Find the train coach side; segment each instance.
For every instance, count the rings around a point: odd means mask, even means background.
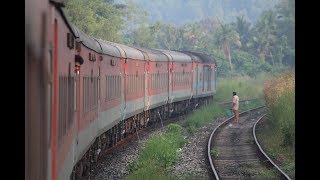
[[[31,13],[33,7],[27,6],[28,21],[29,25],[26,30],[26,83],[32,83],[26,87],[26,179],[63,179],[78,178],[89,175],[92,162],[96,162],[99,152],[103,151],[119,142],[129,134],[136,132],[141,128],[146,126],[150,118],[156,121],[160,118],[165,119],[172,112],[185,113],[189,110],[190,100],[198,98],[207,98],[215,94],[215,81],[214,64],[201,54],[192,54],[200,60],[195,62],[190,54],[175,51],[150,49],[127,46],[98,39],[88,36],[67,20],[62,9],[64,2],[52,0],[48,3],[44,3],[35,12],[40,16],[36,16]],[[79,59],[83,62],[79,68],[75,61]],[[34,23],[32,18],[36,19],[39,23]],[[43,40],[36,38],[40,34]],[[37,1],[32,1],[34,6]],[[40,9],[46,6],[46,10]]]
[[[145,110],[153,109],[166,104],[168,103],[169,89],[169,84],[168,86],[169,80],[169,61],[167,56],[160,51],[152,49],[143,48],[139,47],[134,47],[137,49],[141,51],[147,59],[146,65],[147,69],[146,74],[146,83]]]
[[[162,51],[169,59],[169,103],[172,103],[191,99],[192,95],[192,90],[191,86],[192,78],[192,61],[191,57],[184,53],[182,53],[177,51],[163,50],[159,50]]]
[[[121,120],[123,120],[133,116],[140,113],[144,111],[145,101],[145,74],[147,66],[146,65],[146,61],[145,57],[142,52],[132,47],[121,44],[111,42],[107,42],[117,47],[119,51],[120,51],[122,55],[121,60],[122,64],[122,68],[121,72],[123,75],[123,85],[122,87],[124,91],[124,100],[122,103],[122,109]]]
[[[187,51],[183,53],[185,53],[191,56],[191,57],[193,61],[193,82],[192,86],[193,92],[193,98],[198,98],[203,97],[212,96],[215,94],[216,90],[216,64],[215,60],[211,57],[205,54],[201,53]]]

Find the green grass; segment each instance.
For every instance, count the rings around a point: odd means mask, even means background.
[[[263,84],[266,80],[271,78],[271,76],[266,74],[260,74],[255,78],[251,78],[247,76],[243,76],[231,78],[218,78],[217,81],[217,91],[215,96],[215,100],[219,102],[231,101],[232,99],[232,91],[236,91],[238,96],[239,96],[240,101],[241,99],[258,98],[262,98],[263,94],[262,90]]]
[[[218,103],[214,103],[207,106],[204,106],[199,109],[195,111],[194,111],[186,117],[186,123],[187,129],[191,132],[192,132],[198,128],[203,126],[211,122],[216,118],[225,116],[226,114],[222,106],[217,104]]]
[[[184,130],[187,130],[192,133],[197,129],[206,125],[219,117],[227,116],[232,116],[231,107],[224,107],[217,102],[232,101],[232,92],[237,91],[241,99],[262,97],[262,79],[267,77],[266,75],[256,79],[245,77],[230,79],[219,79],[217,92],[214,101],[214,103],[200,108],[192,112],[187,116],[183,125],[184,129],[180,126],[176,124],[172,124],[168,125],[164,134],[152,137],[146,144],[144,149],[140,155],[137,161],[129,164],[130,174],[125,178],[126,180],[139,179],[162,179],[167,180],[178,179],[169,175],[166,170],[176,162],[180,157],[178,149],[182,147],[185,142],[182,135]],[[251,102],[240,103],[240,111],[246,110],[264,104],[263,100],[259,99]],[[198,179],[190,175],[186,175],[187,179]],[[212,150],[212,154],[218,155],[219,151]]]
[[[259,142],[270,158],[272,158],[280,167],[283,170],[291,177],[289,178],[295,179],[295,148],[291,146],[285,146],[283,145],[283,141],[284,137],[283,134],[279,128],[275,128],[271,125],[270,121],[267,120],[266,122],[263,122],[263,127],[259,133],[257,135]]]
[[[275,179],[276,174],[274,170],[263,168],[255,169],[243,167],[238,170],[242,173],[241,174],[251,177],[249,178],[260,179]]]
[[[243,111],[251,109],[257,107],[261,106],[265,104],[265,100],[261,98],[253,100],[252,101],[244,102],[239,103],[239,111]]]
[[[217,157],[218,157],[220,152],[219,151],[217,148],[212,148],[210,152],[211,155],[216,158]]]
[[[263,129],[261,131],[258,135],[258,137],[261,142],[262,147],[266,150],[268,155],[293,179],[295,178],[295,92],[294,87],[295,85],[294,72],[287,72],[283,74],[278,76],[266,83],[264,90],[265,95],[266,93],[267,119],[262,125]]]
[[[143,151],[139,156],[139,160],[132,163],[128,165],[131,172],[126,178],[127,180],[136,179],[172,179],[172,177],[167,176],[165,172],[167,168],[177,161],[180,156],[178,148],[182,147],[185,142],[183,135],[183,130],[181,126],[176,124],[169,124],[166,128],[166,132],[162,135],[157,135],[153,137],[147,142]]]
[[[283,144],[286,145],[294,147],[295,145],[295,99],[294,101],[295,93],[292,91],[287,91],[287,92],[278,98],[277,101],[273,103],[274,104],[268,106],[268,111],[269,117],[274,127],[279,127],[281,130],[283,134]]]

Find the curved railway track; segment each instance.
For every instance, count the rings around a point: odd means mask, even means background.
[[[233,117],[227,119],[216,127],[211,134],[208,143],[208,155],[211,168],[216,179],[247,179],[256,178],[279,179],[290,179],[279,167],[275,165],[269,157],[268,158],[257,141],[255,134],[255,126],[260,119],[264,116],[265,106],[256,108],[240,113],[239,118],[239,125],[235,125],[233,121]]]

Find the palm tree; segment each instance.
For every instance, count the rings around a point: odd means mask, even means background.
[[[227,24],[224,24],[226,25],[220,23],[220,27],[215,34],[215,44],[218,44],[223,51],[225,60],[226,59],[228,59],[231,72],[233,69],[231,59],[231,47],[232,45],[236,45],[239,47],[241,47],[241,45],[239,33],[238,33]]]
[[[257,51],[259,57],[264,63],[266,56],[269,56],[274,64],[273,56],[272,52],[274,48],[277,39],[276,32],[276,23],[275,21],[276,15],[272,10],[268,10],[263,12],[262,15],[255,28],[254,33],[255,34],[249,44],[250,47],[254,47]]]
[[[243,15],[242,16],[238,16],[235,23],[232,23],[233,28],[238,32],[240,36],[240,40],[243,45],[241,48],[244,50],[246,50],[247,44],[251,35],[252,29],[250,28],[251,24],[247,21],[246,20]]]

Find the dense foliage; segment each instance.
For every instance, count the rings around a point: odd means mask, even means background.
[[[295,31],[295,2],[292,0],[278,0],[272,9],[261,9],[263,3],[257,0],[252,0],[244,2],[227,1],[223,3],[219,1],[207,0],[197,1],[201,6],[216,7],[221,6],[220,11],[223,11],[224,16],[215,16],[208,14],[201,16],[201,19],[197,21],[190,21],[183,24],[167,24],[159,18],[158,21],[148,21],[150,14],[140,8],[135,2],[143,2],[145,1],[126,0],[122,1],[106,0],[92,0],[88,1],[82,0],[68,0],[66,6],[67,14],[70,20],[86,33],[92,36],[111,41],[132,45],[150,48],[157,48],[175,50],[187,50],[201,52],[211,55],[216,59],[218,66],[218,77],[227,77],[241,74],[254,77],[260,72],[273,73],[282,71],[289,68],[294,68],[295,60],[295,39],[294,35]],[[169,16],[169,10],[175,9],[177,13],[200,11],[192,8],[188,11],[179,8],[191,6],[195,1],[186,1],[182,7],[182,1],[157,1],[153,3],[145,3],[146,6],[153,6],[146,9],[152,9],[152,14],[162,9],[153,7],[166,5],[166,11]],[[234,11],[226,11],[232,7],[237,10],[246,9],[248,10],[247,14],[238,14],[231,23],[225,16]],[[254,21],[248,17],[249,12],[258,7],[260,7],[261,15]],[[185,19],[189,18],[186,14]]]

